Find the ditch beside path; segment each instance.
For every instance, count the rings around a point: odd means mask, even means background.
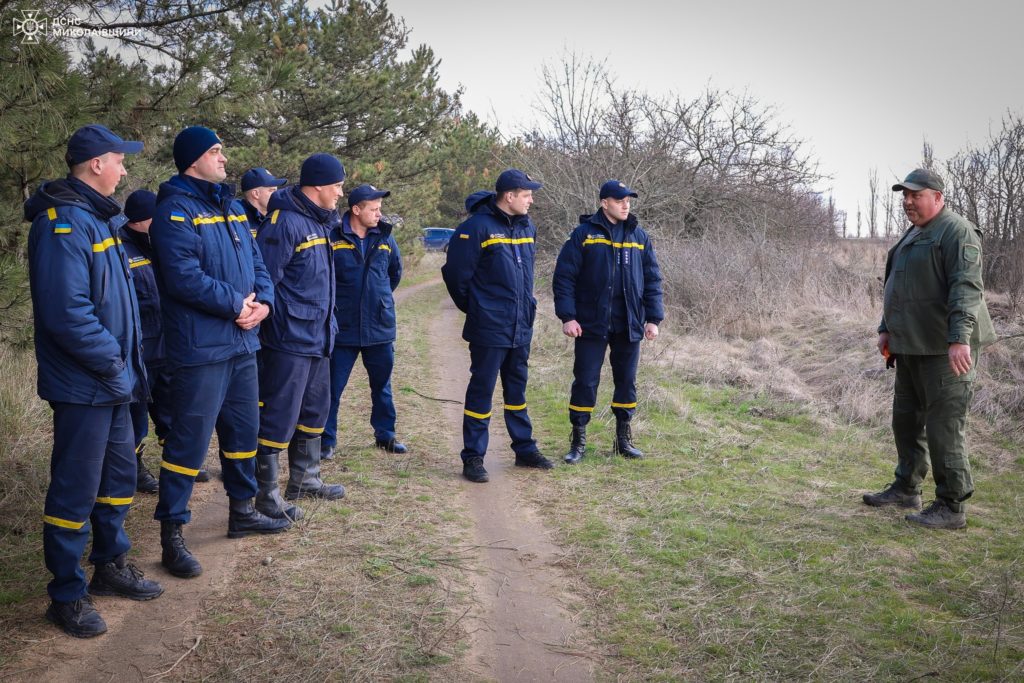
[[[472,643],[466,666],[482,679],[502,681],[590,681],[594,679],[593,661],[577,644],[580,628],[573,618],[573,605],[580,602],[565,590],[566,578],[557,564],[565,554],[550,539],[535,510],[519,495],[528,478],[548,476],[547,472],[515,468],[499,401],[495,401],[486,464],[490,477],[489,483],[475,484],[463,480],[462,492],[472,517],[473,531],[480,556],[480,566],[470,575],[475,593],[475,607],[470,613],[466,626]],[[461,335],[462,319],[442,289],[439,293],[440,311],[430,328],[430,346],[435,352],[435,376],[439,395],[453,399],[464,395],[469,376],[469,353]],[[444,404],[443,414],[449,429],[453,471],[460,477],[458,454],[462,448],[462,402]]]

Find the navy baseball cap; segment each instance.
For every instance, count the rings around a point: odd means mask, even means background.
[[[136,141],[125,141],[104,126],[97,124],[90,124],[80,128],[74,132],[68,141],[65,158],[68,165],[72,166],[102,155],[111,152],[127,154],[135,154],[141,152],[143,148],[143,143]]]
[[[264,187],[281,187],[287,183],[287,179],[283,178],[277,178],[270,173],[266,168],[259,167],[247,170],[241,177],[240,182],[241,191],[245,192],[255,188]]]
[[[520,189],[531,190],[535,190],[542,187],[542,183],[534,180],[526,173],[517,169],[509,169],[502,172],[498,177],[495,186],[496,193],[502,193]]]
[[[632,197],[637,198],[638,194],[623,183],[617,180],[608,180],[601,186],[599,195],[600,199],[611,198],[618,199],[622,199],[626,197]]]
[[[348,204],[350,208],[357,205],[362,202],[379,199],[390,196],[390,191],[380,190],[372,185],[366,184],[362,184],[351,191],[348,195]]]
[[[157,199],[157,195],[151,191],[144,189],[140,189],[131,193],[127,198],[124,207],[124,213],[130,223],[137,223],[152,218],[154,213]]]

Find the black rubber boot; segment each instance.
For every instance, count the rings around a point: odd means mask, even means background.
[[[274,534],[282,532],[290,528],[291,522],[287,519],[277,519],[269,517],[256,510],[252,499],[239,500],[235,499],[229,499],[229,525],[227,534],[229,538],[239,538],[254,534]]]
[[[158,480],[147,469],[143,462],[143,455],[145,448],[145,443],[139,445],[136,450],[137,462],[137,481],[136,488],[137,492],[150,494],[157,493],[159,484]]]
[[[376,447],[389,453],[398,454],[407,454],[409,449],[405,444],[399,442],[394,438],[385,440],[381,439],[376,439],[375,442]]]
[[[61,628],[69,635],[79,638],[87,638],[101,635],[107,631],[107,625],[92,604],[91,598],[87,595],[78,600],[70,602],[51,601],[45,615],[46,619]]]
[[[565,455],[564,460],[567,464],[576,464],[582,460],[585,454],[586,442],[586,426],[582,425],[573,425],[571,435],[571,443],[569,452]]]
[[[195,478],[195,482],[202,483],[209,482],[211,478],[209,471],[203,468],[200,468]]]
[[[198,576],[202,573],[202,567],[186,546],[182,533],[182,524],[169,521],[161,521],[162,564],[172,575],[182,578],[190,578]]]
[[[297,506],[287,502],[282,498],[278,482],[279,472],[279,451],[260,445],[257,450],[256,459],[256,476],[258,487],[255,503],[256,510],[262,514],[274,519],[286,519],[292,522],[300,521],[304,516],[303,510]]]
[[[633,445],[632,440],[630,423],[627,421],[618,420],[616,426],[615,453],[619,454],[628,459],[640,459],[644,457],[643,452],[638,449]]]
[[[163,587],[157,582],[145,579],[143,572],[134,565],[127,562],[126,555],[122,554],[110,562],[95,565],[93,577],[88,586],[89,594],[94,595],[123,597],[138,601],[146,601],[157,597],[163,593]]]
[[[345,494],[345,486],[325,483],[320,479],[320,463],[321,438],[294,439],[290,442],[288,450],[289,464],[289,481],[285,491],[285,499],[294,500],[305,497],[311,497],[332,500],[341,499]]]

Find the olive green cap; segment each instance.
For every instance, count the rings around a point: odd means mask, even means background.
[[[940,176],[936,173],[927,169],[917,168],[907,175],[903,182],[892,186],[892,190],[896,192],[905,190],[918,191],[925,189],[930,189],[942,192],[944,191],[944,182]]]

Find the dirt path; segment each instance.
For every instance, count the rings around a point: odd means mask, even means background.
[[[537,470],[516,470],[501,414],[500,401],[496,401],[486,465],[491,481],[481,485],[464,481],[462,489],[475,527],[476,542],[481,549],[481,570],[471,575],[477,604],[468,627],[472,640],[468,661],[469,669],[482,678],[501,681],[593,681],[592,661],[573,652],[577,628],[571,613],[572,597],[564,592],[565,578],[556,565],[563,553],[550,540],[537,514],[518,496],[518,489],[528,477],[548,476]],[[440,313],[431,326],[431,346],[436,352],[435,374],[440,395],[451,398],[463,397],[468,379],[469,357],[466,345],[460,338],[462,319],[446,296]],[[445,404],[444,416],[451,431],[452,472],[460,477],[458,454],[461,449],[462,404]]]

